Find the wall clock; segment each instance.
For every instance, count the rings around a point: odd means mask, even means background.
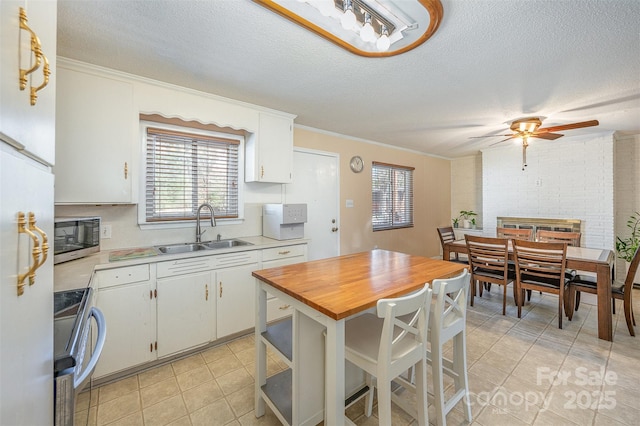
[[[363,171],[364,165],[362,158],[359,156],[355,156],[351,158],[350,162],[350,166],[351,170],[355,173],[359,173]]]

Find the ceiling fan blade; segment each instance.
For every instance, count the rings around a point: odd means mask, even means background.
[[[581,122],[544,128],[540,128],[535,131],[536,134],[543,133],[550,133],[558,131],[568,130],[581,128],[595,126],[599,125],[598,120],[591,120],[589,121]]]
[[[497,135],[489,135],[485,136],[469,137],[470,138],[484,138],[501,137],[510,137],[514,135],[512,134],[501,134]]]
[[[544,139],[549,140],[554,140],[564,136],[563,134],[553,133],[544,133],[540,134],[534,133],[531,137]]]
[[[511,136],[507,138],[500,141],[494,143],[489,146],[493,146],[509,140],[512,139],[516,138],[519,136],[516,134],[512,134],[514,135],[508,135]]]

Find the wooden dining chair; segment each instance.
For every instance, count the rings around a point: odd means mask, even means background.
[[[378,417],[380,425],[391,425],[391,381],[403,373],[415,367],[416,381],[416,419],[419,425],[428,426],[426,354],[432,291],[428,283],[422,289],[407,296],[389,299],[382,299],[377,302],[377,316],[369,313],[361,315],[347,321],[345,325],[345,359],[364,370],[369,390],[365,397],[365,415],[371,416],[374,382],[378,390]]]
[[[478,286],[479,295],[482,296],[483,283],[491,283],[503,286],[503,310],[502,315],[506,314],[507,285],[514,280],[509,276],[508,265],[508,240],[503,238],[496,238],[465,235],[471,274],[471,288],[470,305],[473,306],[476,289],[476,282]],[[514,286],[514,299],[516,299],[515,288]]]
[[[544,242],[566,242],[568,246],[580,247],[581,233],[579,232],[571,232],[544,230],[537,230],[536,237],[537,241]],[[577,271],[572,269],[565,269],[565,274],[567,278],[574,279],[577,274]],[[580,293],[578,290],[575,295],[575,307],[579,306],[580,300]]]
[[[445,244],[451,242],[455,241],[455,235],[454,231],[452,227],[438,227],[437,230],[440,239],[443,252],[444,254],[444,248]],[[451,254],[449,259],[442,259],[454,262],[467,264],[467,259],[461,258],[457,255],[459,254],[454,252],[452,257]]]
[[[537,231],[536,236],[537,241],[542,242],[566,242],[570,246],[580,247],[581,233],[579,232],[568,232],[560,231],[542,230],[542,229]]]
[[[496,234],[498,238],[503,238],[523,240],[529,241],[532,240],[532,229],[525,228],[519,229],[521,228],[508,228],[498,227],[496,230]]]
[[[533,231],[531,228],[510,228],[498,227],[496,230],[496,236],[499,238],[504,238],[512,240],[515,239],[528,241],[532,241]],[[515,280],[515,262],[509,260],[509,277]],[[528,299],[529,301],[531,297],[531,290],[527,291]],[[490,284],[488,286],[490,289]]]
[[[525,290],[533,290],[558,295],[558,325],[562,330],[563,307],[568,313],[569,305],[569,279],[565,277],[566,254],[567,243],[552,243],[517,240],[513,241],[516,270],[516,289],[518,309],[518,318],[521,318],[521,310],[524,303]]]
[[[622,300],[624,308],[625,318],[630,335],[635,336],[634,327],[636,324],[633,312],[632,297],[633,281],[639,268],[640,260],[640,246],[636,251],[632,260],[624,282],[616,281],[612,282],[611,293],[613,304],[616,300]],[[570,307],[570,319],[573,312],[573,301],[578,302],[574,294],[579,291],[582,291],[593,294],[597,294],[597,282],[591,277],[584,277],[578,275],[570,282]]]

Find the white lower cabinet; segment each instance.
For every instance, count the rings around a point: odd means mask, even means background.
[[[208,271],[194,274],[188,274],[157,279],[157,354],[159,358],[208,343],[214,339],[213,329],[215,305],[213,281],[213,272]]]
[[[254,305],[255,307],[255,288],[254,279],[250,273],[257,269],[258,263],[235,268],[230,268],[216,271],[216,279],[218,287],[217,296],[217,339],[242,331],[253,328],[255,324]]]
[[[155,283],[150,276],[150,265],[144,264],[130,267],[105,270],[96,272],[94,278],[94,286],[97,291],[96,304],[103,314],[107,325],[106,341],[100,358],[93,377],[98,378],[151,361],[155,358],[154,346],[156,339],[155,302],[153,295]]]
[[[96,290],[96,304],[104,314],[107,325],[107,335],[105,345],[94,375],[97,379],[208,344],[213,341],[251,329],[255,326],[255,289],[256,281],[252,274],[256,269],[281,266],[306,260],[306,243],[271,249],[242,251],[209,256],[189,257],[162,262],[99,270],[94,273],[92,284]],[[269,311],[268,320],[272,321],[292,314],[293,308],[270,295],[267,303]]]

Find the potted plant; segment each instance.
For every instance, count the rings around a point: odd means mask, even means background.
[[[470,228],[470,219],[477,215],[477,213],[471,210],[467,211],[466,210],[462,210],[461,212],[460,210],[460,216],[463,220],[463,227],[466,228]]]
[[[458,228],[459,226],[459,218],[453,218],[452,220],[453,224],[453,228]]]
[[[471,227],[472,229],[476,229],[476,219],[475,217],[471,219]]]
[[[619,258],[625,260],[626,266],[626,270],[627,272],[634,254],[640,244],[640,212],[636,212],[631,215],[626,225],[631,231],[630,236],[623,238],[619,236],[616,237],[616,251]]]

